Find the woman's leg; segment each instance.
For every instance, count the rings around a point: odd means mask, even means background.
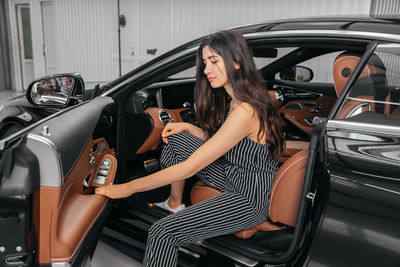
[[[187,132],[183,132],[168,137],[168,143],[164,147],[160,159],[163,166],[168,167],[175,165],[185,160],[205,142]],[[223,157],[208,166],[203,170],[198,173],[198,176],[206,183],[221,190],[224,185],[224,173],[225,163]],[[182,204],[183,191],[185,183],[185,180],[171,184],[171,193],[168,202],[168,206],[173,209],[176,208]]]
[[[267,211],[263,214],[257,214],[255,210],[246,198],[242,195],[230,193],[223,193],[216,197],[208,199],[162,219],[153,224],[149,231],[144,261],[144,266],[176,266],[178,254],[177,250],[179,246],[186,246],[200,240],[232,233],[253,227],[265,220],[267,216]]]
[[[179,207],[182,203],[183,197],[183,193],[185,184],[185,180],[180,180],[182,181],[178,181],[171,184],[170,196],[168,200],[168,206],[173,209],[175,209]]]

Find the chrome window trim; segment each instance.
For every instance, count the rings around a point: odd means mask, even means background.
[[[179,85],[188,83],[192,82],[195,83],[196,81],[196,79],[194,78],[185,78],[183,79],[167,81],[163,81],[154,83],[142,89],[149,89],[161,87],[166,87],[175,85]]]
[[[285,30],[283,31],[275,31],[261,32],[242,34],[248,39],[255,39],[269,37],[275,38],[278,37],[312,37],[316,36],[321,37],[346,37],[351,38],[366,39],[386,41],[392,41],[400,42],[400,35],[391,34],[375,32],[352,31],[340,30]],[[103,96],[107,96],[129,83],[141,76],[146,74],[158,68],[163,65],[171,62],[179,58],[196,52],[199,46],[200,45],[196,45],[189,48],[171,56],[143,70],[129,78],[120,83],[106,92],[101,95]]]
[[[357,184],[372,188],[385,191],[391,193],[395,194],[400,195],[400,193],[397,191],[392,190],[382,187],[381,187],[367,183],[353,180],[355,179],[351,179],[335,174],[331,174],[331,177],[343,181]],[[389,179],[393,179],[396,181],[398,181],[398,179],[396,178],[390,178],[389,176]],[[385,179],[388,179],[387,177],[379,176],[382,177]]]
[[[53,142],[47,138],[33,133],[29,133],[27,137],[27,142],[26,146],[34,153],[37,159],[39,164],[40,180],[40,186],[53,187],[62,187],[64,179],[61,156]]]
[[[363,109],[364,107],[368,107],[368,111],[371,111],[372,109],[372,107],[370,103],[362,103],[358,105],[350,111],[350,113],[345,117],[347,118],[363,113]]]
[[[384,134],[399,136],[400,136],[400,126],[379,125],[370,123],[364,123],[347,121],[335,120],[329,120],[327,123],[327,128],[330,128],[346,130],[358,131],[371,133]]]
[[[280,31],[260,32],[244,34],[245,37],[250,38],[273,37],[277,37],[294,36],[299,37],[303,36],[306,37],[311,36],[311,37],[315,36],[324,37],[338,37],[343,36],[355,38],[368,39],[386,41],[400,41],[400,35],[384,33],[374,32],[355,31],[343,30],[286,30],[284,31]]]
[[[54,267],[69,267],[72,265],[68,262],[57,262],[55,263],[51,263],[51,266]]]
[[[347,99],[352,100],[367,102],[373,103],[386,104],[395,105],[400,106],[400,103],[393,102],[387,101],[382,101],[367,99],[360,98],[354,97],[347,97]]]

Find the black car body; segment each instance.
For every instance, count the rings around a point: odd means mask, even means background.
[[[69,97],[67,102],[64,104],[53,105],[44,103],[43,104],[34,102],[31,94],[31,90],[28,90],[25,95],[18,96],[11,99],[1,106],[0,111],[0,138],[6,137],[17,131],[37,122],[46,117],[70,106],[72,106],[82,102],[88,100],[92,97],[91,94],[93,90],[85,90],[83,79],[78,73],[72,73],[70,74],[58,74],[50,76],[46,76],[33,81],[31,85],[40,80],[53,80],[59,77],[69,76],[70,77],[76,79],[76,87]]]
[[[273,222],[279,231],[258,231],[249,239],[241,239],[231,235],[212,238],[180,249],[179,266],[398,266],[400,262],[400,108],[400,23],[393,21],[386,21],[372,18],[315,18],[309,19],[277,21],[236,28],[245,36],[281,117],[287,147],[279,160],[283,165],[298,152],[309,150],[307,159],[304,163],[304,180],[300,189],[294,225]],[[1,204],[0,245],[5,244],[0,252],[2,266],[30,264],[45,266],[82,266],[89,261],[99,237],[100,230],[102,240],[138,260],[142,260],[148,230],[151,224],[169,213],[149,203],[163,201],[169,193],[168,187],[136,194],[124,200],[110,201],[93,194],[93,189],[101,184],[96,176],[105,160],[111,165],[105,183],[122,183],[159,170],[158,158],[162,147],[160,136],[163,125],[169,121],[186,121],[195,123],[193,104],[194,76],[175,78],[195,65],[195,54],[200,39],[178,47],[95,91],[93,100],[65,107],[60,111],[25,128],[0,141]],[[192,177],[186,184],[184,202],[190,206],[190,192],[197,177]],[[307,78],[302,77],[300,69],[311,75]],[[37,107],[33,112],[37,113],[44,107]],[[282,202],[292,198],[283,196]]]

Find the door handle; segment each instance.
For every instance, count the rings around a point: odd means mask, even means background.
[[[147,49],[147,54],[154,55],[156,54],[157,50],[157,48],[153,48],[155,49]]]

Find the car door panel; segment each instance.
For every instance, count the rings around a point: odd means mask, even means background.
[[[50,135],[44,136],[33,133],[28,136],[28,147],[32,148],[33,153],[38,156],[41,175],[40,187],[33,193],[33,230],[31,234],[32,240],[36,241],[38,263],[45,264],[59,262],[72,262],[79,252],[79,248],[90,230],[104,210],[108,201],[106,197],[94,195],[94,188],[101,185],[96,178],[104,160],[108,160],[108,171],[103,184],[110,184],[114,181],[117,165],[114,149],[110,148],[105,138],[100,138],[93,140],[92,134],[104,110],[112,104],[112,100],[108,98],[100,98],[69,112],[58,116],[52,120],[46,121],[45,125],[51,127]],[[62,122],[74,120],[70,116],[77,116],[79,113],[82,120],[78,123],[72,123],[72,127],[63,127]],[[63,178],[63,171],[68,173],[67,178]],[[82,146],[82,139],[87,143]],[[50,164],[55,165],[51,169]]]
[[[312,131],[312,121],[314,117],[327,117],[335,102],[337,98],[329,96],[321,96],[317,99],[313,100],[293,100],[284,105],[279,111],[279,112],[286,120],[294,125],[305,133],[310,136]]]
[[[322,264],[326,262],[340,266],[375,266],[382,265],[382,259],[385,259],[385,266],[397,266],[400,261],[400,234],[398,227],[400,204],[400,180],[398,174],[400,170],[400,134],[392,135],[400,132],[400,127],[397,120],[392,120],[398,126],[390,125],[375,127],[360,121],[388,121],[390,117],[374,113],[363,113],[358,117],[364,117],[363,119],[355,117],[345,120],[329,121],[327,127],[327,153],[326,157],[327,169],[330,179],[330,191],[323,220],[315,242],[310,264]],[[358,257],[361,253],[364,257]]]
[[[49,120],[32,130],[31,134],[48,139],[42,141],[51,143],[55,145],[58,152],[61,156],[62,171],[65,179],[67,178],[71,170],[82,152],[82,150],[86,145],[94,131],[97,124],[101,118],[102,111],[113,104],[113,100],[108,97],[98,97],[90,102],[76,108],[70,109],[67,113],[63,113]],[[43,136],[43,126],[47,126],[49,133],[47,136]]]
[[[102,153],[91,152],[94,143],[91,139],[89,144],[73,169],[67,183],[63,184],[60,202],[58,208],[53,210],[52,214],[51,231],[52,235],[51,239],[52,261],[60,260],[64,262],[67,257],[69,262],[92,225],[103,210],[107,202],[107,198],[93,194],[94,184],[94,180],[101,163],[104,158],[112,160],[111,167],[108,173],[106,184],[112,184],[115,178],[116,166],[116,158],[113,156],[114,152],[108,148]],[[88,177],[88,181],[89,187],[83,186],[83,180]],[[95,158],[93,165],[88,164],[91,157]]]
[[[39,263],[58,262],[70,262],[91,227],[103,210],[107,202],[107,198],[93,194],[93,187],[85,187],[82,182],[88,176],[88,184],[92,185],[100,165],[102,159],[106,158],[112,161],[106,184],[110,184],[114,181],[116,169],[116,160],[113,155],[114,151],[108,148],[101,153],[91,151],[95,143],[104,142],[103,138],[95,141],[91,139],[71,173],[69,178],[65,182],[62,187],[41,187],[34,193],[34,201],[33,218],[36,218],[34,225],[35,232],[38,236],[38,253]],[[88,164],[90,157],[95,157],[93,165]]]
[[[174,123],[179,122],[183,122],[181,115],[181,111],[182,112],[190,109],[189,108],[173,109],[149,108],[144,111],[149,116],[150,116],[153,122],[153,126],[150,134],[145,141],[141,147],[137,150],[136,154],[141,154],[148,151],[156,149],[162,142],[161,138],[161,134],[165,126],[165,125],[161,120],[159,115],[162,110],[166,112],[170,115],[170,120]]]

